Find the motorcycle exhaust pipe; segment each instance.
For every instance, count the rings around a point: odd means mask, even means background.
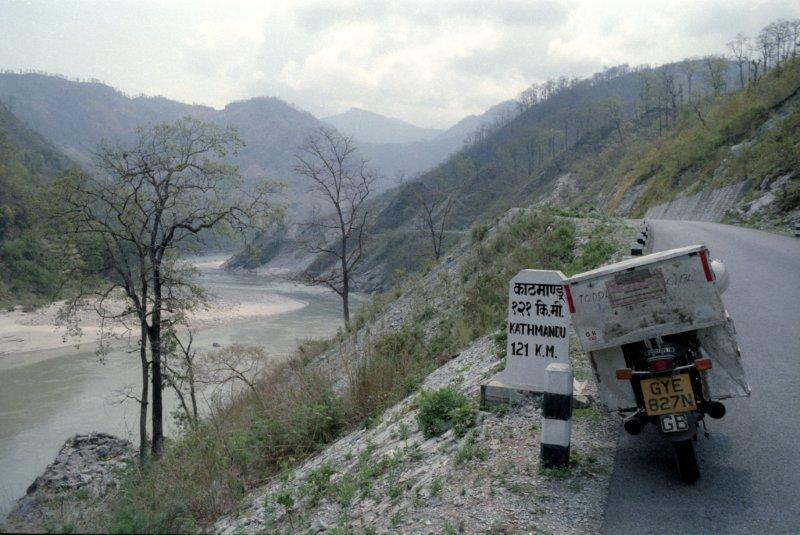
[[[624,419],[623,426],[626,432],[632,435],[638,435],[644,428],[648,422],[647,417],[644,412],[637,412]]]
[[[708,415],[712,418],[717,419],[721,419],[726,413],[726,408],[720,401],[714,401],[709,403],[706,411]]]

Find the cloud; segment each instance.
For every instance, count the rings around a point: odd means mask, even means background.
[[[529,84],[560,76],[589,76],[606,66],[618,64],[657,64],[692,56],[725,52],[725,43],[740,31],[753,36],[772,19],[800,17],[798,0],[603,0],[304,0],[264,0],[190,1],[121,0],[101,7],[97,3],[74,0],[52,1],[12,2],[0,21],[0,65],[6,68],[31,68],[83,77],[97,77],[133,95],[143,92],[220,107],[233,100],[268,95],[283,98],[322,117],[354,106],[402,118],[426,126],[446,126],[469,114],[479,113],[502,100],[513,98]]]
[[[721,2],[708,9],[694,2],[654,2],[551,0],[537,2],[472,0],[464,2],[362,2],[350,1],[305,3],[282,11],[279,25],[270,24],[265,30],[267,37],[260,54],[259,65],[266,76],[249,90],[275,94],[322,115],[357,106],[429,126],[444,126],[467,114],[478,113],[501,100],[512,98],[531,83],[559,76],[587,76],[607,66],[623,63],[660,63],[702,53],[723,52],[735,13],[759,14],[769,19],[792,10],[790,2],[772,1],[758,5],[740,0]]]

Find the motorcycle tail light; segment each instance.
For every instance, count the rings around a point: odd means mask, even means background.
[[[709,358],[702,358],[694,360],[694,367],[699,371],[706,371],[712,369],[712,360]]]
[[[654,358],[648,360],[648,367],[651,372],[660,372],[669,370],[674,367],[674,359],[670,357],[671,358]]]
[[[621,369],[617,369],[616,372],[616,378],[619,380],[630,380],[632,377],[632,370],[629,368],[623,368]]]

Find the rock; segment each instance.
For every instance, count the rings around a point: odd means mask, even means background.
[[[65,442],[54,460],[36,480],[26,489],[26,495],[19,500],[6,519],[0,531],[42,531],[45,525],[52,527],[54,521],[66,524],[80,517],[86,510],[100,506],[98,498],[103,496],[107,489],[117,484],[116,473],[135,457],[136,451],[129,441],[105,433],[77,434]]]
[[[222,347],[220,343],[216,342],[213,342],[212,346],[215,348],[219,348]]]
[[[327,530],[327,526],[321,519],[316,519],[311,525],[306,533],[310,535],[315,535],[318,533],[323,532]]]

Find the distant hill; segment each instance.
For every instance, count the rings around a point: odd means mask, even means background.
[[[386,143],[409,143],[432,139],[441,134],[442,130],[420,127],[396,118],[387,117],[377,113],[357,108],[352,108],[343,113],[323,118],[322,121],[331,125],[341,132],[351,136],[358,142],[385,144]]]
[[[517,114],[519,110],[517,101],[509,100],[493,106],[482,114],[467,116],[448,129],[440,133],[438,139],[448,139],[455,138],[462,141],[465,140],[483,126],[494,124],[495,122]]]
[[[245,179],[257,180],[265,177],[282,181],[287,185],[285,197],[293,214],[300,213],[309,202],[307,183],[293,173],[294,154],[312,132],[325,123],[277,98],[255,98],[232,103],[220,111],[206,106],[185,104],[162,97],[131,97],[95,80],[79,82],[52,75],[0,73],[0,100],[23,122],[46,137],[62,152],[83,165],[90,165],[93,152],[102,139],[123,140],[130,138],[137,126],[172,121],[186,115],[236,128],[246,145],[236,158]],[[414,176],[441,162],[463,145],[467,128],[462,128],[454,133],[416,127],[407,123],[362,110],[352,110],[333,119],[334,126],[349,125],[358,133],[360,152],[382,176],[375,189],[381,191],[394,186],[396,175]],[[470,124],[479,124],[482,118],[474,117]]]
[[[130,97],[106,85],[95,82],[75,82],[58,77],[36,74],[5,74],[0,74],[0,99],[22,120],[49,139],[68,155],[85,164],[90,163],[92,153],[102,139],[117,140],[129,139],[138,126],[160,122],[168,122],[187,116],[236,128],[246,145],[235,159],[245,179],[254,180],[266,178],[281,180],[287,184],[286,196],[291,205],[299,206],[307,199],[306,186],[292,174],[294,151],[321,123],[310,114],[299,110],[276,98],[259,98],[231,103],[221,111],[205,106],[188,105],[161,97]]]

